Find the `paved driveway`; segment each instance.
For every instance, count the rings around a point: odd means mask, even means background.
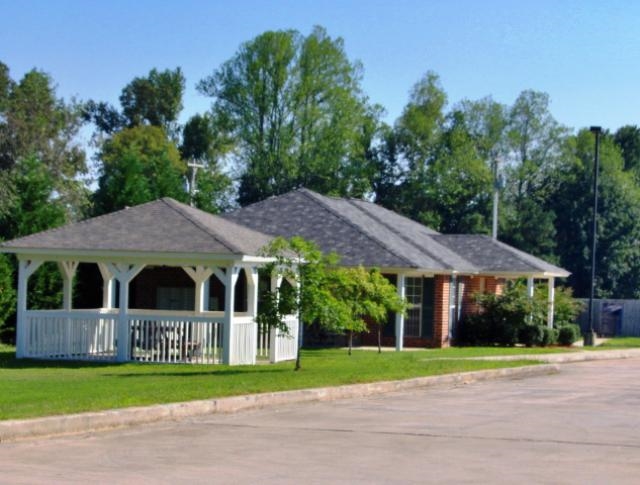
[[[90,435],[0,445],[0,482],[5,483],[358,483],[640,483],[640,359],[569,364],[562,367],[561,374],[515,381],[499,380],[458,387],[421,390],[356,400],[300,405],[224,416],[220,415]]]

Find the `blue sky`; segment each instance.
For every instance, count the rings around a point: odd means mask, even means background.
[[[388,123],[397,118],[406,102],[411,87],[428,69],[437,72],[451,104],[464,98],[475,99],[490,95],[499,102],[511,104],[523,89],[546,91],[552,98],[551,110],[557,120],[573,129],[598,124],[613,131],[624,124],[640,124],[640,1],[526,1],[387,0],[351,1],[315,0],[280,1],[112,0],[99,2],[94,0],[0,0],[0,60],[7,64],[16,79],[34,66],[47,72],[56,80],[59,95],[116,102],[122,88],[135,76],[146,75],[151,68],[182,68],[188,81],[183,118],[207,110],[211,101],[195,92],[195,84],[235,53],[239,45],[266,30],[295,29],[306,35],[314,25],[323,25],[332,37],[342,36],[350,60],[359,59],[364,67],[363,89],[373,101],[386,107]]]

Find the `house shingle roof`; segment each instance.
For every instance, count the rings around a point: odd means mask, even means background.
[[[438,235],[433,237],[443,244],[457,252],[465,255],[466,259],[472,262],[479,272],[494,273],[526,273],[535,272],[563,276],[569,276],[568,272],[539,258],[484,235],[458,235]]]
[[[443,235],[421,224],[375,204],[365,201],[324,196],[307,189],[300,189],[280,196],[276,196],[223,215],[228,219],[274,236],[292,237],[299,236],[313,241],[325,252],[336,251],[341,257],[341,264],[348,266],[359,265],[384,268],[408,268],[434,272],[485,273],[505,273],[559,276],[567,276],[568,272],[531,255],[482,235]]]
[[[223,218],[193,208],[169,198],[163,198],[158,200],[97,217],[5,242],[0,248],[17,253],[21,249],[77,250],[94,251],[117,251],[153,253],[190,253],[232,255],[260,255],[260,250],[273,238]]]

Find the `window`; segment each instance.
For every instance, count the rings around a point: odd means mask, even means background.
[[[407,277],[405,280],[405,295],[408,305],[407,314],[405,318],[405,336],[410,337],[421,337],[423,283],[423,279],[420,277]]]

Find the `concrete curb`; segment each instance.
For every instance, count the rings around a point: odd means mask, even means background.
[[[477,357],[471,358],[471,360],[498,360],[502,361],[525,360],[535,360],[550,363],[571,363],[589,361],[636,358],[640,356],[640,347],[633,349],[583,351],[571,353],[545,354],[535,354],[511,356],[499,356]]]
[[[90,432],[158,422],[165,420],[175,420],[216,413],[233,413],[241,411],[299,403],[365,397],[378,394],[428,387],[447,385],[459,385],[499,378],[523,378],[558,373],[560,368],[556,363],[531,366],[486,370],[463,373],[424,377],[395,381],[387,381],[340,386],[238,396],[207,400],[149,406],[30,419],[0,421],[0,442],[4,442]]]

